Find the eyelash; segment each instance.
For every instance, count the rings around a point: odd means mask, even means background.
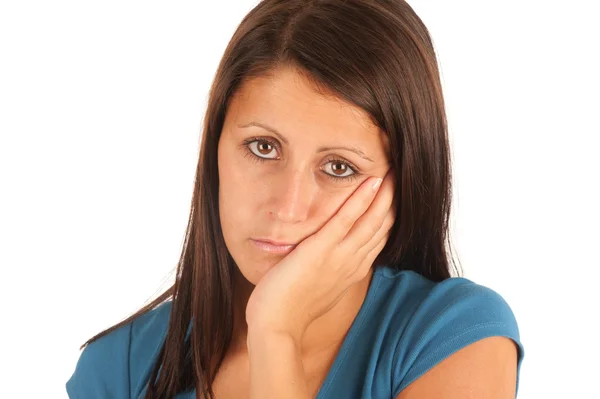
[[[273,159],[263,158],[258,156],[251,151],[248,146],[252,143],[257,141],[263,143],[271,144],[274,148],[278,149],[279,147],[278,143],[267,138],[261,137],[253,137],[246,139],[243,143],[246,150],[245,155],[254,161],[263,163],[267,161],[277,160]],[[360,174],[357,167],[345,160],[333,156],[328,158],[327,163],[331,162],[335,162],[343,164],[347,166],[354,174],[347,176],[337,177],[325,172],[324,173],[326,176],[337,182],[347,181],[351,181],[357,179]]]

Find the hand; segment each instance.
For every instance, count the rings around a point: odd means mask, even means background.
[[[296,248],[264,275],[254,289],[248,301],[246,309],[246,320],[250,329],[266,332],[280,333],[292,336],[296,342],[300,342],[305,331],[310,324],[335,306],[349,287],[366,277],[374,261],[384,247],[395,219],[395,212],[392,205],[394,189],[393,172],[389,171],[376,192],[372,187],[377,178],[369,178],[349,197],[340,209],[321,229],[298,244]]]

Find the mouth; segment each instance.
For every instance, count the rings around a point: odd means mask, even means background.
[[[293,244],[279,243],[268,240],[261,240],[251,239],[254,245],[259,249],[266,252],[277,254],[286,254],[290,252],[295,248],[297,244]]]

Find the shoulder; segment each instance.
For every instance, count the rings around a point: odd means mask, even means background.
[[[440,282],[433,282],[414,272],[405,270],[400,271],[385,267],[377,272],[381,277],[377,289],[382,300],[386,302],[387,312],[394,313],[394,321],[403,325],[403,330],[428,328],[427,334],[437,334],[454,332],[463,332],[467,329],[484,329],[490,326],[499,326],[516,338],[520,338],[517,322],[513,312],[506,300],[495,290],[462,277],[453,277]],[[418,338],[423,339],[423,331],[419,331]]]
[[[439,282],[433,282],[412,271],[400,271],[389,268],[385,268],[377,272],[381,275],[378,289],[385,293],[386,310],[389,314],[390,324],[389,330],[394,337],[394,354],[392,375],[394,395],[396,395],[414,381],[443,360],[466,346],[490,337],[505,337],[514,341],[518,348],[518,366],[520,367],[524,352],[520,339],[517,321],[511,308],[505,299],[496,291],[465,278],[455,277]]]
[[[171,305],[169,301],[161,304],[145,314],[99,338],[86,346],[80,355],[72,375],[66,383],[66,388],[69,398],[103,398],[107,397],[120,398],[135,398],[141,391],[152,369],[167,331]]]

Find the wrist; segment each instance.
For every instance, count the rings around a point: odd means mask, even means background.
[[[259,328],[248,328],[247,335],[247,344],[249,352],[253,348],[259,348],[263,349],[269,347],[280,346],[300,348],[301,338],[300,336],[295,336],[289,332],[270,330]]]
[[[250,398],[270,399],[268,398],[305,399],[310,397],[305,373],[301,355],[301,348],[298,342],[292,335],[285,333],[253,329],[248,331],[248,353],[250,369]]]
[[[279,341],[284,342],[290,340],[292,340],[295,344],[300,345],[304,335],[305,329],[297,328],[283,328],[279,327],[254,324],[249,324],[247,331],[247,344],[250,344],[250,341],[255,341],[259,344],[263,341],[268,341],[275,342]]]

